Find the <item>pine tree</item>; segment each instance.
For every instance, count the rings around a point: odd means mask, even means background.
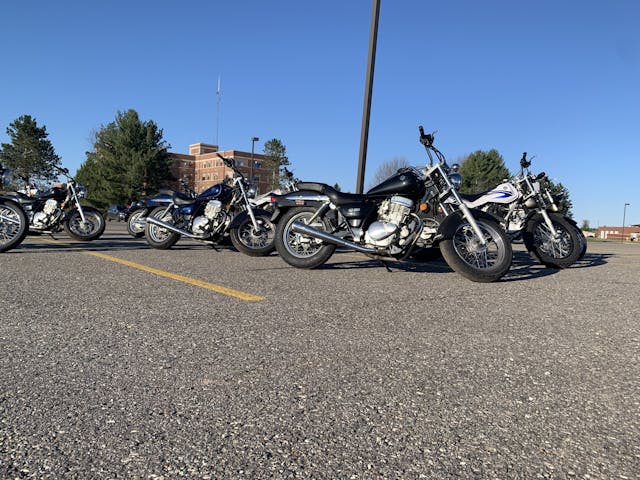
[[[283,172],[283,168],[290,165],[290,161],[286,155],[286,147],[279,139],[275,138],[264,143],[264,163],[266,167],[272,169],[273,173],[268,180],[268,189],[273,190],[279,188],[286,179]]]
[[[88,187],[90,200],[97,205],[104,207],[110,204],[124,204],[151,194],[167,184],[171,178],[170,163],[167,152],[168,147],[162,137],[163,133],[152,120],[142,122],[134,109],[126,112],[118,112],[115,121],[101,128],[95,135],[93,151],[87,153],[87,159],[78,171],[77,178]]]
[[[51,181],[57,177],[56,167],[60,166],[60,157],[56,154],[45,127],[38,127],[36,119],[28,115],[22,115],[11,124],[6,130],[12,143],[3,143],[0,149],[0,162],[13,170],[15,176],[21,179],[27,184]]]
[[[479,193],[491,189],[510,177],[511,175],[509,171],[505,165],[502,157],[497,150],[493,149],[487,152],[479,150],[468,155],[461,164],[459,172],[462,176],[463,181],[460,190],[463,193]]]

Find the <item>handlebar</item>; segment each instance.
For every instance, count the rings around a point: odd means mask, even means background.
[[[434,141],[434,135],[433,133],[429,134],[425,134],[424,129],[422,125],[420,125],[419,128],[420,137],[419,138],[420,143],[424,145],[426,149],[432,146]]]
[[[527,168],[531,165],[531,161],[526,159],[527,152],[523,152],[523,155],[520,161],[520,164],[522,168]]]

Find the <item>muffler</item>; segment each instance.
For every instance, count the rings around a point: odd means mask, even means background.
[[[159,226],[173,232],[189,238],[198,239],[202,239],[202,237],[193,234],[160,220],[158,218],[151,216],[146,217],[146,222]]]
[[[335,236],[307,225],[296,220],[291,227],[291,231],[318,239],[328,243],[333,244],[367,254],[381,254],[378,250],[372,248],[368,248],[341,238]]]

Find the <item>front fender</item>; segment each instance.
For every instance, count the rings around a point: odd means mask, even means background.
[[[231,222],[229,226],[229,230],[239,227],[242,222],[244,222],[247,217],[249,217],[248,211],[244,210],[234,217]],[[271,218],[271,213],[263,209],[257,208],[253,208],[252,210],[255,217],[262,216],[260,217]]]
[[[456,211],[455,213],[447,217],[440,225],[438,229],[437,236],[439,240],[447,239],[451,239],[457,230],[458,226],[465,221],[462,211]],[[482,219],[491,221],[500,225],[500,220],[495,216],[490,213],[475,209],[469,209],[471,213],[476,220]]]

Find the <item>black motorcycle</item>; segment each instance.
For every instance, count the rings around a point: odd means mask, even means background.
[[[225,164],[233,170],[234,176],[230,180],[230,184],[224,183],[214,185],[194,198],[179,192],[174,192],[171,203],[166,207],[156,207],[146,219],[145,236],[150,246],[157,249],[167,249],[172,247],[181,236],[202,241],[213,245],[221,243],[228,234],[236,249],[250,256],[266,255],[274,250],[274,226],[270,219],[271,214],[264,210],[253,207],[249,199],[256,195],[256,188],[251,186],[242,173],[237,170],[233,159],[226,158],[218,154]]]
[[[446,262],[457,272],[469,280],[480,282],[491,282],[499,279],[509,270],[512,259],[511,243],[499,225],[489,214],[467,208],[459,197],[450,177],[458,174],[451,171],[442,154],[433,146],[434,134],[427,134],[420,126],[420,142],[425,146],[431,165],[421,168],[405,168],[364,194],[343,193],[326,184],[299,182],[298,191],[275,198],[275,210],[272,220],[277,222],[275,243],[277,251],[286,263],[299,268],[315,268],[325,263],[339,246],[360,252],[379,260],[407,259],[415,249],[439,247]],[[437,161],[434,166],[432,153],[436,155]]]
[[[53,234],[65,230],[68,235],[77,240],[86,241],[91,241],[100,237],[104,231],[106,225],[103,215],[98,209],[81,204],[80,199],[86,197],[88,190],[70,175],[68,169],[55,167],[59,173],[67,178],[67,182],[53,187],[46,191],[32,196],[18,192],[12,192],[6,195],[22,206],[29,220],[29,233],[36,234],[48,233]]]
[[[18,202],[12,196],[0,194],[0,253],[16,247],[23,241],[28,231],[28,220],[24,210]],[[0,165],[0,188],[10,184],[12,179],[12,175],[11,170]]]

